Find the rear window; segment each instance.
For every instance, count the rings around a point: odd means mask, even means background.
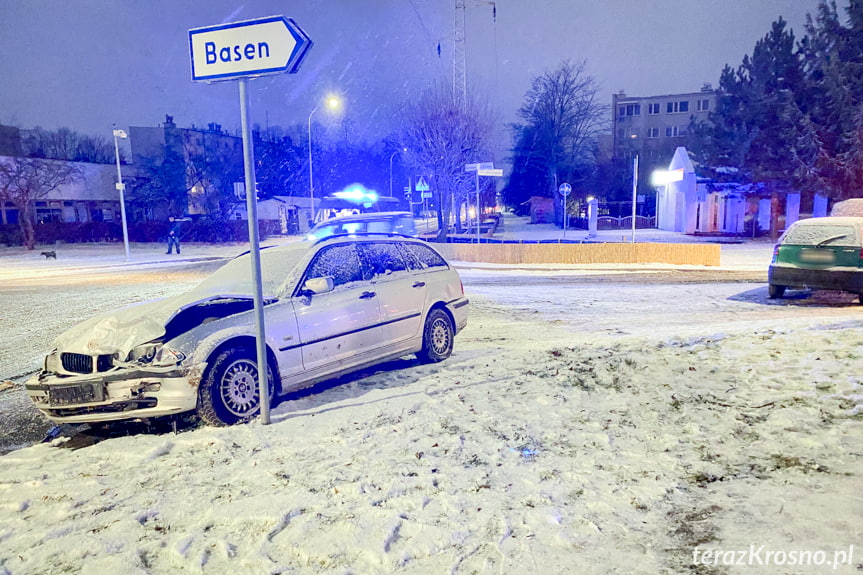
[[[410,268],[418,270],[439,267],[447,267],[448,265],[444,259],[436,252],[429,247],[423,244],[406,243],[401,245],[404,248]]]
[[[781,243],[785,245],[789,244],[796,245],[830,245],[859,247],[859,241],[855,227],[847,225],[804,225],[794,225],[785,234]]]

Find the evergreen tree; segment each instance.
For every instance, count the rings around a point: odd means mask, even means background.
[[[823,186],[828,194],[839,199],[861,194],[860,151],[861,144],[860,121],[863,110],[863,0],[850,0],[846,12],[848,17],[847,26],[842,24],[835,3],[821,2],[815,17],[807,16],[807,35],[801,42],[801,51],[804,61],[807,84],[804,94],[810,119],[823,148],[820,159]]]
[[[719,178],[731,168],[735,169],[735,179],[764,182],[773,191],[814,190],[821,186],[821,172],[824,156],[823,144],[815,126],[806,114],[805,78],[801,52],[796,48],[794,34],[780,17],[766,36],[757,42],[751,56],[746,55],[736,71],[726,66],[720,78],[720,94],[716,110],[711,114],[709,123],[695,128],[697,146],[694,151],[705,172]]]

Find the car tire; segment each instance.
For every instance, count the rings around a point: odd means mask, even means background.
[[[215,426],[226,426],[249,421],[260,413],[260,399],[256,352],[246,348],[228,348],[219,353],[206,369],[200,388],[198,414],[205,423]],[[270,397],[273,397],[274,385],[273,370],[269,365],[268,374]]]
[[[440,309],[432,309],[427,316],[423,331],[422,349],[417,353],[417,357],[424,363],[433,363],[442,361],[451,355],[453,348],[455,332],[451,318],[446,312]]]
[[[786,289],[786,286],[780,285],[769,284],[768,289],[768,295],[769,299],[773,299],[782,298]]]

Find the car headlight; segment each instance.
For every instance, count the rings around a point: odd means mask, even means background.
[[[161,347],[162,343],[148,343],[135,347],[129,354],[129,361],[143,363],[149,363],[153,361],[159,348]]]
[[[167,367],[180,364],[187,357],[182,352],[163,345],[164,346],[159,347],[151,364],[158,367]]]
[[[185,355],[183,353],[166,346],[159,342],[152,342],[135,347],[129,354],[129,360],[135,362],[142,364],[149,364],[158,367],[166,367],[176,365],[185,359]]]
[[[59,355],[57,349],[53,349],[45,358],[43,367],[43,371],[50,373],[55,373],[59,370],[60,364]]]

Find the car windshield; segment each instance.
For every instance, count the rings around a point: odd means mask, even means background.
[[[252,285],[251,258],[250,253],[245,253],[230,261],[207,278],[190,292],[190,296],[194,299],[203,299],[217,295],[246,295],[251,296],[253,292]],[[264,295],[274,295],[291,271],[307,252],[309,248],[309,244],[298,242],[278,247],[261,250],[262,286]]]
[[[851,246],[856,247],[860,245],[854,226],[829,224],[831,225],[801,225],[795,226],[788,230],[782,242],[783,245],[800,245],[813,246],[830,245]]]

